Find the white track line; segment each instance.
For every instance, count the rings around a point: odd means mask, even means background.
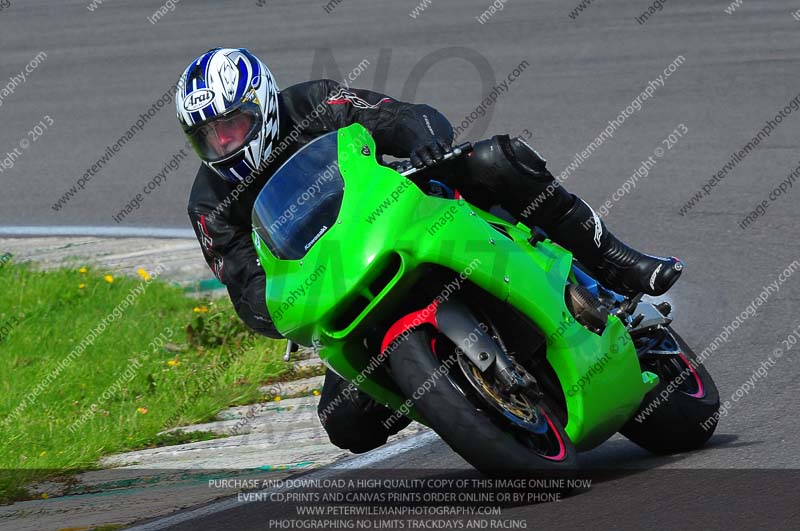
[[[0,236],[31,236],[36,237],[59,236],[120,237],[143,237],[166,238],[196,238],[192,229],[172,228],[138,227],[92,226],[0,226]]]
[[[424,446],[433,442],[438,438],[434,432],[429,431],[407,438],[397,443],[376,450],[372,452],[342,461],[306,475],[303,479],[323,479],[331,476],[335,476],[337,471],[347,469],[360,469]],[[129,531],[160,531],[175,525],[189,521],[196,520],[253,502],[239,501],[237,497],[232,497],[197,508],[164,517],[157,520],[125,529]],[[257,492],[266,494],[280,492],[291,489],[285,487],[265,489]]]

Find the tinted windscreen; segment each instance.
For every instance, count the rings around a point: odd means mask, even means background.
[[[314,244],[336,221],[341,207],[344,188],[344,182],[338,168],[337,132],[331,132],[310,142],[289,159],[268,181],[257,197],[253,210],[252,220],[254,228],[273,254],[278,258],[295,260],[303,257]]]

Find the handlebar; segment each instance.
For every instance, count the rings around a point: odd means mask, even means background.
[[[397,166],[395,170],[405,177],[409,177],[417,173],[431,168],[437,165],[453,159],[467,154],[471,152],[473,148],[472,144],[469,141],[454,147],[444,155],[443,159],[435,162],[433,166],[425,166],[418,168],[414,167],[409,160],[404,161]]]

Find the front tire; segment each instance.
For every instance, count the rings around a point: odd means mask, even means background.
[[[537,437],[549,437],[549,440],[532,440],[533,433],[520,431],[508,426],[487,406],[482,406],[463,378],[458,363],[445,364],[437,356],[432,345],[434,338],[428,328],[414,330],[389,356],[394,380],[406,396],[410,398],[427,422],[452,449],[482,473],[495,476],[546,474],[566,476],[577,468],[576,450],[559,421],[541,401],[537,406],[547,423],[546,433]]]
[[[667,337],[668,346],[663,348],[674,349],[676,354],[672,356],[662,354],[642,355],[642,369],[657,373],[660,379],[659,385],[648,393],[633,418],[621,429],[620,433],[638,445],[654,453],[667,454],[693,450],[703,446],[714,433],[718,419],[717,414],[720,404],[718,391],[714,382],[704,365],[697,362],[697,356],[684,340],[670,328]],[[681,374],[687,375],[679,380]],[[674,390],[669,390],[671,383]]]

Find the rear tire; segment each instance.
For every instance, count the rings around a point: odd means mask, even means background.
[[[693,450],[703,446],[714,433],[718,419],[714,417],[720,406],[718,390],[706,368],[702,363],[696,363],[694,367],[687,362],[697,360],[697,356],[681,337],[670,328],[669,332],[676,342],[684,357],[676,357],[674,362],[682,364],[683,370],[690,370],[688,376],[672,392],[668,392],[668,387],[672,381],[677,381],[674,374],[663,371],[659,372],[658,367],[667,367],[656,363],[649,365],[647,356],[643,357],[642,369],[657,373],[660,378],[659,385],[647,394],[637,412],[619,432],[638,445],[654,453],[667,454]],[[647,415],[639,422],[636,418],[643,414]],[[658,355],[654,355],[650,360],[659,360]],[[666,399],[658,396],[665,392]]]
[[[546,435],[559,444],[548,457],[540,454],[524,441],[535,434],[529,432],[521,433],[509,427],[504,428],[500,419],[490,413],[490,407],[480,407],[464,380],[458,363],[451,364],[448,371],[432,350],[432,336],[430,330],[424,328],[413,331],[389,356],[394,380],[406,396],[410,397],[429,425],[457,453],[482,473],[495,476],[524,476],[538,474],[566,477],[577,468],[576,451],[557,418],[540,402],[538,411],[545,415],[549,428]]]

